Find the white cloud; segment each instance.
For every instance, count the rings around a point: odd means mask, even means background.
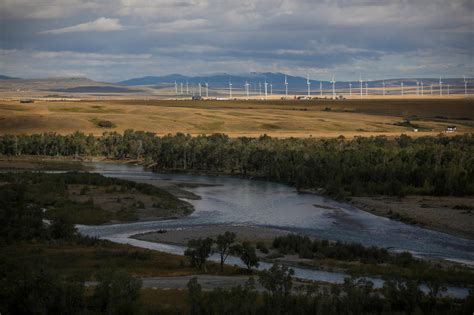
[[[95,11],[102,7],[103,3],[91,1],[92,0],[37,0],[33,1],[29,0],[0,0],[0,19],[15,19],[20,18],[24,19],[28,18],[35,19],[52,19],[63,18],[86,11]]]
[[[161,32],[176,32],[187,31],[185,32],[201,31],[205,30],[209,26],[209,22],[207,20],[198,18],[199,19],[185,19],[177,20],[170,22],[159,23],[148,26],[147,28],[154,31]]]
[[[49,30],[41,32],[43,34],[59,34],[77,32],[88,32],[93,31],[97,32],[116,31],[124,29],[119,20],[111,18],[100,17],[94,21],[83,23],[76,25],[57,29]]]

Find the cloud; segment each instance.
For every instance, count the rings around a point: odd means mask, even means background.
[[[198,18],[199,19],[186,19],[176,20],[171,22],[167,22],[150,25],[147,28],[154,31],[161,32],[177,32],[184,31],[188,32],[199,31],[204,31],[209,26],[209,22],[207,20]]]
[[[92,32],[90,31],[98,32],[102,32],[123,30],[124,28],[120,23],[119,19],[100,17],[94,21],[78,24],[73,26],[56,29],[49,30],[41,32],[43,34],[58,34],[80,32]]]
[[[94,78],[116,80],[134,76],[174,73],[197,74],[218,72],[279,71],[302,75],[327,76],[335,72],[339,79],[359,77],[359,72],[369,77],[435,75],[474,75],[474,2],[470,0],[270,0],[242,0],[238,2],[214,0],[0,0],[0,23],[2,48],[18,52],[14,54],[1,55],[2,73],[9,69],[11,76],[32,76],[47,70],[46,65],[61,73],[76,73],[80,71]],[[120,36],[112,36],[107,32],[120,30]],[[45,36],[44,34],[68,34],[68,36]],[[30,64],[27,70],[23,64]]]

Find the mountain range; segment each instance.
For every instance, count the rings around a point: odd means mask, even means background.
[[[225,74],[218,74],[206,76],[187,76],[179,74],[174,74],[162,76],[147,76],[129,79],[124,81],[118,82],[118,84],[130,86],[148,85],[157,86],[165,86],[174,85],[175,81],[178,85],[183,84],[195,85],[207,83],[212,87],[228,87],[230,81],[234,87],[242,88],[247,81],[250,85],[251,90],[257,88],[260,82],[263,90],[264,82],[271,83],[273,88],[284,89],[285,76],[290,90],[301,89],[307,89],[307,79],[303,77],[287,75],[283,73],[271,73],[273,72],[257,73],[253,73],[237,75]],[[367,82],[369,87],[373,87],[382,86],[384,81],[387,86],[400,85],[402,81],[405,86],[416,86],[416,82],[423,82],[426,86],[439,84],[439,78],[422,78],[418,79],[410,78],[398,78],[400,79],[375,80]],[[323,88],[327,89],[331,84],[330,80],[318,80],[310,79],[312,91],[319,89],[320,82],[322,82]],[[338,81],[336,76],[336,88],[347,88],[350,82],[354,88],[360,86],[359,80],[349,81]],[[443,84],[460,85],[464,84],[463,78],[447,78],[442,80]]]
[[[284,92],[286,76],[289,91],[296,91],[305,92],[307,88],[307,78],[271,72],[257,73],[253,72],[246,74],[217,74],[205,76],[189,76],[178,74],[174,74],[162,76],[148,76],[133,78],[115,83],[98,82],[87,78],[76,78],[72,77],[41,79],[22,79],[1,75],[2,87],[9,89],[38,89],[46,91],[77,93],[108,93],[134,93],[139,92],[143,89],[156,89],[173,87],[176,81],[179,89],[182,82],[184,89],[187,81],[190,87],[196,87],[199,83],[204,84],[208,82],[210,89],[227,89],[230,81],[235,89],[243,89],[246,82],[250,84],[249,91],[258,91],[260,82],[261,90],[264,91],[264,82],[271,84],[274,91]],[[432,84],[436,88],[439,84],[439,78],[401,78],[397,79],[375,80],[366,82],[368,87],[381,87],[384,81],[388,87],[400,86],[402,82],[406,86],[416,86],[416,82],[423,82],[426,89]],[[350,81],[338,81],[336,76],[336,89],[347,89],[352,82],[352,88],[356,90],[361,87],[358,80]],[[450,85],[459,89],[464,86],[464,78],[443,78],[443,86]],[[325,90],[332,88],[330,80],[322,81],[310,79],[312,92],[319,91],[320,82]],[[472,78],[467,81],[471,86]]]

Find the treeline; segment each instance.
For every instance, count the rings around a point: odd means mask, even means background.
[[[404,265],[411,262],[411,256],[407,259],[400,259],[398,255],[391,255],[385,248],[371,247],[365,247],[357,243],[350,243],[348,244],[340,242],[331,243],[326,240],[312,240],[306,236],[295,234],[287,234],[289,235],[277,237],[273,240],[272,247],[282,254],[297,254],[302,258],[316,258],[320,259],[327,258],[331,258],[339,260],[349,261],[358,260],[364,263],[382,263],[391,262],[396,258],[401,261]]]
[[[140,308],[139,300],[141,285],[141,280],[132,277],[123,271],[105,269],[96,275],[97,283],[92,295],[86,292],[84,280],[79,277],[67,276],[58,273],[47,257],[37,260],[20,260],[0,252],[1,256],[0,263],[0,314],[84,314],[88,313],[127,314],[137,313]],[[0,232],[0,246],[4,251],[7,245],[13,246],[30,242],[36,244],[50,244],[64,243],[74,246],[95,246],[105,242],[100,240],[80,235],[72,223],[64,218],[57,218],[46,224],[42,208],[35,204],[30,203],[25,188],[14,183],[0,186],[0,221],[2,225]]]
[[[472,285],[474,282],[474,274],[469,270],[452,267],[444,268],[430,261],[416,258],[410,252],[392,253],[383,248],[373,247],[366,247],[358,243],[331,242],[327,240],[310,239],[309,237],[296,234],[287,234],[289,235],[277,237],[273,240],[272,249],[277,251],[281,255],[297,255],[301,258],[313,259],[315,262],[325,260],[330,264],[329,261],[346,262],[358,262],[356,268],[350,268],[346,271],[352,274],[358,274],[365,275],[369,274],[376,275],[381,275],[386,278],[397,279],[403,278],[425,282],[428,287],[435,286],[442,284],[467,285]]]
[[[170,135],[159,137],[151,133],[128,130],[123,133],[104,133],[101,137],[88,136],[78,132],[70,135],[47,134],[25,135],[20,136],[10,135],[0,136],[0,154],[7,155],[92,156],[104,156],[116,159],[144,159],[153,164],[156,170],[173,171],[197,171],[255,177],[291,184],[299,188],[316,189],[323,193],[335,196],[381,194],[402,196],[408,194],[449,195],[474,195],[474,135],[466,134],[449,137],[444,136],[412,138],[405,135],[392,139],[381,136],[365,138],[359,137],[349,140],[340,137],[332,139],[279,139],[263,136],[256,138],[231,138],[222,134],[194,137],[183,134]]]
[[[229,255],[237,255],[246,267],[248,272],[252,272],[252,267],[258,267],[259,265],[256,249],[250,242],[246,241],[240,243],[236,242],[236,234],[228,231],[224,232],[226,233],[218,235],[215,239],[209,237],[204,239],[200,238],[196,239],[192,239],[188,241],[187,248],[184,253],[190,262],[191,266],[196,267],[201,270],[206,271],[206,264],[207,260],[212,253],[217,253],[220,257],[220,262],[221,270],[223,272],[224,264]]]
[[[362,279],[358,280],[347,278],[342,286],[331,285],[327,287],[321,287],[317,285],[308,285],[305,289],[298,291],[293,287],[292,276],[292,270],[280,265],[273,265],[271,269],[260,273],[258,281],[267,290],[262,293],[258,293],[255,288],[255,282],[252,278],[243,286],[237,286],[229,290],[225,290],[218,288],[205,293],[195,277],[188,282],[188,303],[191,314],[301,314],[350,314],[354,315],[363,314],[471,314],[474,306],[474,291],[470,291],[469,295],[464,301],[439,296],[441,291],[433,290],[427,295],[420,290],[419,283],[412,281],[387,280],[381,290],[376,290],[371,282]]]

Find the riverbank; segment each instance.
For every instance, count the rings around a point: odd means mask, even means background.
[[[401,198],[386,196],[372,196],[370,197],[352,197],[349,203],[360,209],[376,215],[433,230],[469,239],[474,241],[474,207],[474,197],[459,197],[445,196],[441,197],[429,196],[409,196]],[[69,170],[84,171],[91,171],[93,167],[87,164],[94,162],[149,166],[142,160],[125,159],[119,160],[102,157],[82,157],[78,158],[70,157],[28,156],[0,156],[0,171],[16,171],[20,170],[33,171],[65,171]],[[177,181],[167,179],[158,180],[144,179],[134,179],[134,181],[151,185],[168,192],[176,197],[191,200],[199,200],[200,196],[185,188],[194,188],[209,185],[201,183]],[[222,174],[211,172],[189,170],[185,172],[181,170],[177,173],[186,174],[220,176],[218,175],[232,176],[232,174]],[[300,193],[307,193],[324,196],[324,189],[311,189],[299,190]],[[144,220],[183,217],[175,213],[170,215],[145,217]],[[250,175],[242,178],[253,179]]]
[[[255,226],[215,225],[158,230],[129,236],[133,239],[157,244],[165,252],[168,245],[186,248],[188,241],[192,239],[209,238],[215,239],[227,231],[236,234],[236,243],[247,241],[257,248],[256,253],[259,260],[264,264],[282,264],[292,268],[303,268],[309,271],[343,274],[348,276],[396,279],[402,278],[429,281],[436,279],[441,282],[470,287],[473,285],[472,268],[452,262],[434,259],[417,259],[406,253],[401,254],[378,249],[357,247],[361,245],[321,241],[316,238],[298,236],[287,231]],[[308,247],[308,242],[313,242],[314,245]],[[303,246],[307,250],[302,250]]]
[[[408,196],[404,197],[378,196],[370,197],[351,197],[351,204],[360,209],[374,214],[392,219],[401,221],[408,224],[417,225],[426,228],[474,240],[474,197],[461,197],[445,196],[441,197],[431,196]]]
[[[96,173],[80,172],[68,172],[64,170],[58,173],[32,171],[28,169],[17,169],[13,172],[9,171],[0,173],[0,182],[6,191],[17,191],[24,190],[28,195],[30,204],[41,208],[48,220],[62,219],[74,224],[94,225],[151,221],[181,218],[190,214],[194,211],[194,206],[165,190],[152,185],[123,179],[108,177]]]
[[[270,246],[274,238],[287,235],[289,232],[281,230],[252,226],[230,225],[214,225],[210,226],[201,226],[172,229],[161,231],[157,231],[133,235],[132,238],[145,241],[182,246],[186,246],[189,240],[199,238],[205,238],[209,237],[215,239],[218,235],[223,234],[228,231],[236,234],[236,241],[241,242],[248,241],[253,243],[263,242],[266,246]]]

